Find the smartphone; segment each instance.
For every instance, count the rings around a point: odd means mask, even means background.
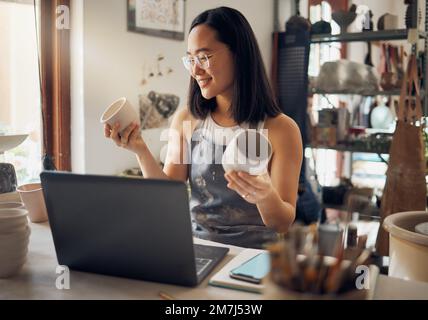
[[[230,277],[237,279],[246,281],[257,284],[260,284],[263,278],[267,275],[270,270],[270,257],[268,252],[264,252],[257,255],[235,268],[230,271]]]

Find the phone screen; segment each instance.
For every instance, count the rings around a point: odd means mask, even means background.
[[[267,275],[270,270],[270,258],[269,253],[264,252],[259,254],[235,268],[230,271],[230,277],[239,279],[256,283],[260,283],[263,278]]]

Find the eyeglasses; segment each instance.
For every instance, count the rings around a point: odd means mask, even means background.
[[[222,48],[211,54],[204,54],[197,56],[183,56],[182,59],[184,67],[190,72],[192,72],[192,68],[197,64],[200,68],[204,69],[204,70],[210,67],[210,61],[209,59],[216,53],[225,49],[226,48]]]
[[[194,57],[188,56],[183,56],[182,59],[184,67],[190,72],[191,72],[196,63],[200,68],[201,68],[205,70],[206,69],[210,67],[209,59],[214,55],[212,54],[208,55],[204,54],[205,55],[195,56]]]

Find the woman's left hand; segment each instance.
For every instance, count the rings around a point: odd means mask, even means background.
[[[231,189],[236,191],[243,199],[250,203],[256,204],[267,198],[274,190],[270,177],[268,173],[256,176],[240,171],[231,171],[224,174],[228,183],[227,187]]]

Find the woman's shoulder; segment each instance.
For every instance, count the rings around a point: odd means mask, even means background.
[[[174,119],[183,120],[192,120],[193,117],[188,107],[184,106],[186,107],[181,107],[177,109],[177,110],[174,114]]]
[[[180,107],[182,108],[178,108],[173,117],[171,126],[178,129],[181,128],[188,127],[184,124],[189,123],[190,123],[190,127],[192,128],[192,133],[193,131],[200,120],[194,117],[191,113],[188,107]]]
[[[198,121],[191,113],[188,107],[181,107],[177,109],[173,116],[173,122],[179,122],[181,125],[183,121],[191,121],[193,125],[193,123]]]
[[[288,153],[289,150],[295,148],[302,149],[302,142],[300,130],[296,122],[291,118],[283,114],[282,114],[266,119],[265,124],[265,129],[268,130],[267,133],[269,141],[271,142],[275,153],[280,152]]]
[[[284,114],[280,114],[274,117],[268,117],[265,122],[264,128],[270,131],[272,131],[272,134],[277,135],[281,135],[283,138],[285,133],[291,134],[296,133],[300,133],[300,130],[297,124],[293,119],[288,116]]]

